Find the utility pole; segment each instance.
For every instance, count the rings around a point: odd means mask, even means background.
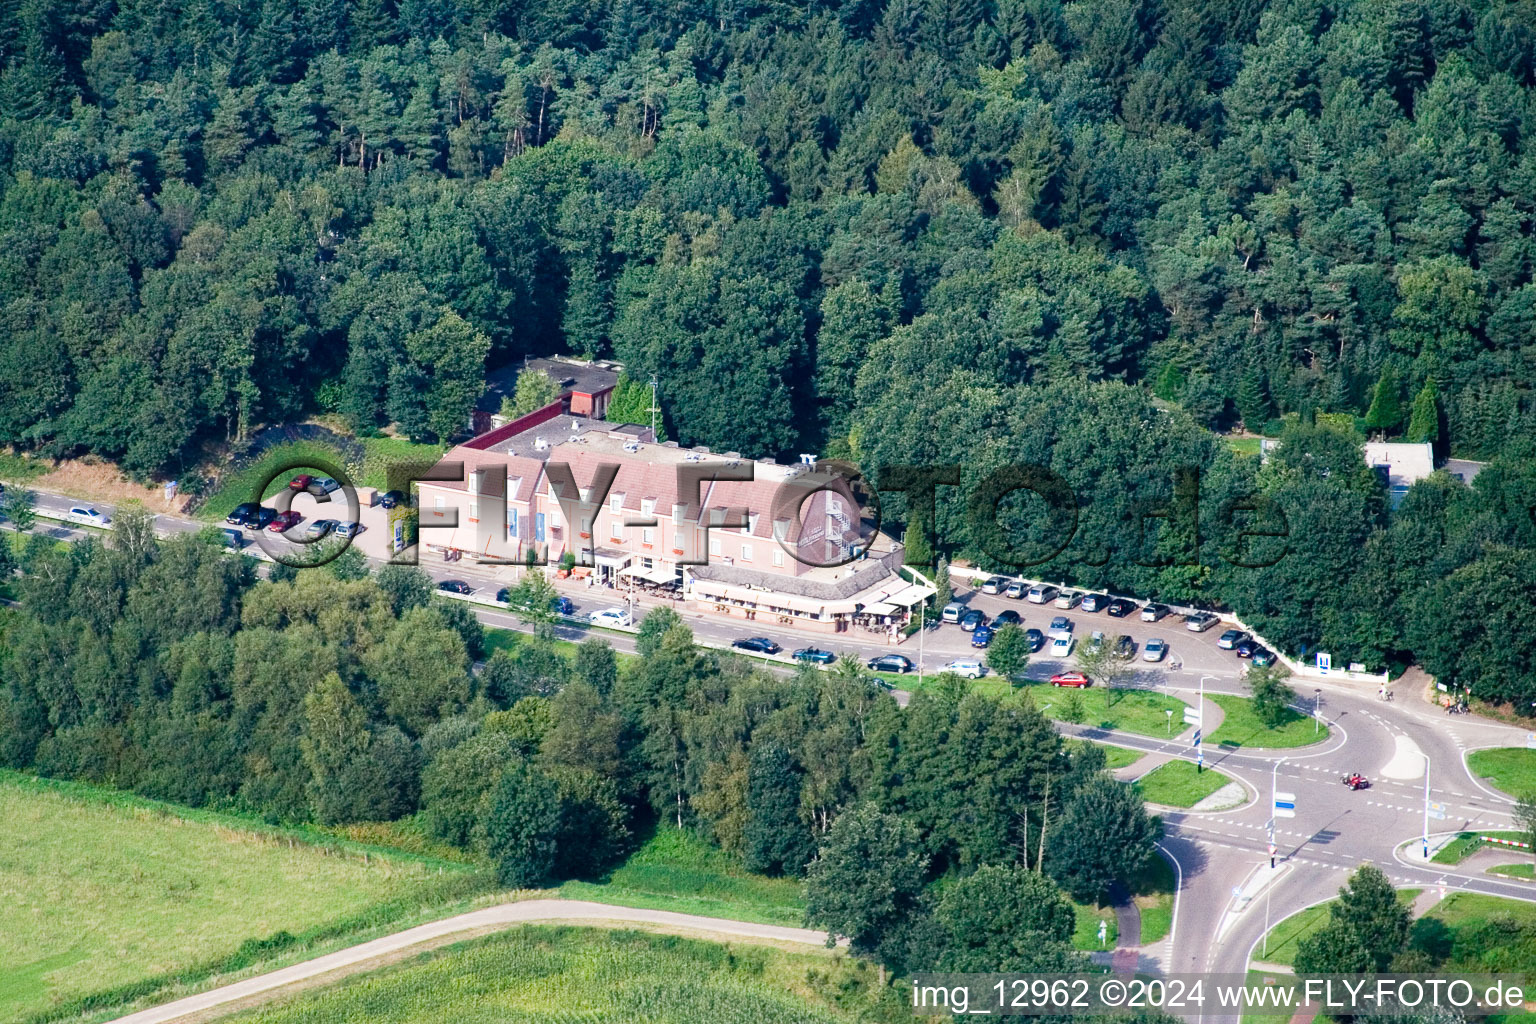
[[[919,688],[922,688],[924,673],[924,654],[926,599],[926,597],[919,606],[920,617],[918,669],[919,681]]]
[[[1197,775],[1203,772],[1203,751],[1201,744],[1204,737],[1203,728],[1204,696],[1203,698],[1204,683],[1207,678],[1216,678],[1212,676],[1202,675],[1199,680],[1199,685],[1197,701],[1197,727],[1195,741],[1197,757]]]
[[[1428,838],[1430,803],[1430,758],[1424,754],[1425,784],[1423,822],[1422,851],[1424,858],[1428,861]]]
[[[1314,688],[1314,710],[1313,714],[1315,727],[1314,732],[1315,736],[1320,732],[1320,706],[1321,692],[1320,688]]]
[[[651,428],[653,441],[656,436],[656,417],[659,410],[658,392],[659,386],[659,380],[657,375],[653,374],[650,379],[649,384],[652,391],[652,402],[650,410],[651,416]]]
[[[1277,795],[1277,776],[1278,768],[1286,759],[1282,758],[1272,766],[1271,807],[1271,814],[1268,821],[1267,827],[1270,858],[1270,869],[1274,869],[1276,865],[1275,818]]]

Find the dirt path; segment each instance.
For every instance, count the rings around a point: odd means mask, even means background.
[[[279,995],[280,990],[305,987],[305,983],[325,975],[349,973],[349,968],[397,959],[400,952],[442,944],[445,937],[450,941],[529,923],[571,923],[595,926],[641,927],[669,933],[718,938],[743,938],[760,942],[825,945],[826,933],[812,930],[760,924],[656,910],[621,907],[583,901],[538,899],[499,905],[428,923],[278,970],[117,1018],[112,1024],[159,1024],[192,1016],[208,1019],[213,1008],[243,1008]]]

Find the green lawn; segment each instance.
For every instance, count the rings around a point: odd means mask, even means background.
[[[1213,694],[1207,696],[1223,710],[1224,718],[1222,724],[1205,741],[1209,743],[1230,747],[1251,747],[1265,749],[1275,749],[1301,747],[1320,742],[1328,738],[1329,730],[1326,724],[1319,725],[1309,716],[1287,709],[1285,719],[1279,727],[1270,729],[1254,713],[1251,699],[1232,695]]]
[[[658,909],[796,927],[803,926],[804,908],[802,882],[791,878],[769,878],[746,871],[735,858],[688,831],[663,826],[602,883],[571,881],[559,887],[563,896],[627,906]]]
[[[1458,864],[1473,853],[1487,845],[1481,842],[1480,837],[1485,835],[1497,838],[1518,841],[1525,841],[1522,833],[1511,831],[1483,831],[1479,832],[1461,832],[1456,838],[1436,852],[1431,858],[1432,862],[1446,864]]]
[[[1172,925],[1172,911],[1177,879],[1172,864],[1160,854],[1155,853],[1129,885],[1141,916],[1141,943],[1145,945],[1157,942],[1166,937]]]
[[[1146,801],[1185,809],[1191,807],[1234,780],[1228,776],[1211,768],[1200,772],[1195,764],[1182,760],[1172,760],[1158,767],[1135,783]]]
[[[1488,873],[1508,877],[1530,879],[1536,876],[1536,865],[1530,862],[1500,865],[1488,869]]]
[[[1119,730],[1147,736],[1167,738],[1169,730],[1169,710],[1172,714],[1174,734],[1180,731],[1183,713],[1187,705],[1173,697],[1151,691],[1094,687],[1084,689],[1058,688],[1044,684],[1031,687],[1036,705],[1049,717],[1059,721],[1069,721],[1100,728]]]
[[[528,926],[426,953],[403,964],[351,979],[233,1019],[244,1024],[377,1024],[441,1024],[446,1021],[515,1024],[562,1021],[749,1022],[756,1024],[839,1024],[871,1019],[875,1003],[898,998],[894,992],[879,990],[875,969],[838,952],[814,949],[781,950],[743,943],[721,944],[634,931]]]
[[[1330,901],[1304,910],[1287,918],[1269,931],[1267,943],[1262,943],[1254,949],[1252,956],[1255,960],[1285,965],[1293,965],[1299,943],[1326,925],[1329,918],[1329,908],[1334,901]],[[1401,889],[1396,892],[1400,902],[1410,906],[1422,890],[1418,889]]]
[[[30,480],[49,472],[50,467],[45,463],[38,460],[8,452],[0,452],[0,481],[20,483]]]
[[[327,476],[327,471],[319,462],[346,473],[348,468],[340,452],[329,445],[314,442],[300,441],[275,446],[250,465],[238,472],[226,475],[217,490],[211,494],[198,511],[198,517],[209,520],[222,520],[239,504],[272,496],[286,486],[289,480],[305,470]],[[295,463],[303,464],[303,468],[294,468],[272,475],[277,466]],[[270,476],[260,495],[255,494],[259,486]]]
[[[1496,748],[1469,752],[1467,758],[1468,767],[1477,776],[1484,779],[1503,792],[1519,798],[1529,795],[1536,798],[1536,749],[1520,748]]]
[[[487,659],[498,650],[513,651],[531,635],[517,630],[488,626],[485,629],[484,655]],[[579,647],[579,643],[563,640],[555,640],[556,649],[570,661],[574,662]],[[621,671],[632,661],[636,659],[637,655],[615,650],[614,653],[617,665]]]
[[[1261,454],[1262,438],[1254,437],[1237,438],[1233,437],[1224,438],[1225,443],[1229,450],[1237,453],[1257,455]]]
[[[392,465],[431,465],[439,461],[447,449],[447,445],[414,443],[402,438],[382,437],[378,438],[363,438],[360,442],[365,452],[360,481],[354,481],[357,486],[368,487],[382,490],[388,487],[387,469]]]
[[[1536,903],[1508,899],[1476,893],[1456,892],[1449,895],[1430,909],[1424,916],[1436,918],[1452,929],[1460,928],[1465,925],[1482,925],[1494,918],[1508,919],[1521,925],[1536,926]]]
[[[1114,910],[1111,906],[1097,907],[1087,904],[1073,902],[1076,915],[1076,925],[1073,937],[1074,948],[1083,951],[1114,950],[1118,937],[1118,925]],[[1107,929],[1105,942],[1101,944],[1098,937],[1099,923],[1104,921]]]
[[[195,811],[77,784],[49,782],[7,772],[0,777],[0,900],[6,925],[0,929],[0,1020],[34,1019],[112,1005],[276,956],[298,945],[353,934],[485,889],[482,875],[463,866],[333,840],[326,846],[312,845],[300,834],[265,828],[232,817]]]

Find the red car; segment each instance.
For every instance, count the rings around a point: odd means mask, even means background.
[[[309,474],[299,474],[289,481],[288,488],[294,491],[304,491],[309,489],[315,478]]]
[[[1053,675],[1050,680],[1051,685],[1059,687],[1065,686],[1070,687],[1086,687],[1091,686],[1091,680],[1083,673],[1074,671]]]
[[[278,513],[267,528],[269,532],[282,533],[301,522],[304,516],[294,510],[289,510]]]

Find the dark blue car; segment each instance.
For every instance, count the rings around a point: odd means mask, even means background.
[[[974,648],[984,648],[988,646],[994,635],[993,629],[988,626],[978,626],[972,633],[972,638],[971,643]]]

